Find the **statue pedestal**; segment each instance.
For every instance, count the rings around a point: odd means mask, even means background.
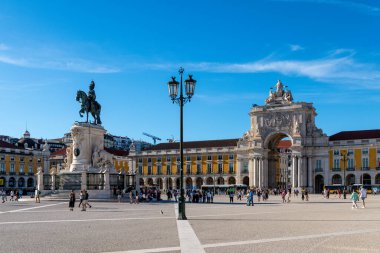
[[[59,172],[59,189],[63,191],[80,190],[88,190],[91,198],[109,198],[111,195],[111,189],[114,187],[118,187],[118,182],[117,177],[113,163],[113,155],[104,150],[104,137],[106,130],[101,126],[88,123],[75,123],[71,128],[71,133],[73,141],[72,145],[67,148],[68,150],[66,160],[67,162],[66,169]]]
[[[76,123],[71,127],[71,132],[73,141],[72,148],[73,157],[72,158],[72,162],[69,168],[70,172],[81,172],[88,171],[92,166],[92,158],[94,150],[104,150],[104,137],[106,130],[101,126],[88,123]]]

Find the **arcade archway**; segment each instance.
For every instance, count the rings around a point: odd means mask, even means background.
[[[192,187],[192,183],[193,185],[192,180],[192,179],[193,178],[190,177],[186,178],[186,189],[191,189]]]
[[[351,185],[355,184],[355,176],[354,174],[350,174],[346,176],[346,185],[350,186]]]
[[[323,191],[324,185],[324,177],[321,175],[316,175],[315,178],[315,193],[321,193]]]
[[[369,174],[366,173],[362,175],[361,174],[360,181],[363,185],[371,185],[371,176]]]
[[[290,174],[289,168],[291,164],[292,152],[292,139],[286,133],[280,132],[276,132],[271,134],[267,137],[265,142],[264,147],[268,149],[268,165],[267,182],[267,186],[270,188],[278,187],[279,188],[287,188],[291,184],[290,179]]]

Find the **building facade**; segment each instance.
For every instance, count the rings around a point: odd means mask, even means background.
[[[35,175],[37,172],[38,168],[42,168],[44,167],[48,157],[49,151],[46,152],[41,150],[33,150],[18,146],[2,141],[0,141],[0,189],[4,189],[7,191],[16,190],[23,190],[24,194],[28,193],[33,192],[36,185],[36,179]]]
[[[304,187],[313,192],[320,192],[324,185],[339,184],[349,185],[354,183],[371,184],[380,184],[380,130],[341,132],[329,137],[320,129],[315,124],[316,111],[312,103],[300,102],[294,102],[292,92],[279,81],[271,91],[263,106],[254,105],[249,112],[251,127],[240,139],[187,142],[184,143],[184,164],[185,188],[199,187],[203,185],[220,184],[244,184],[250,187],[266,187],[270,188],[279,187]],[[129,173],[136,174],[137,185],[157,186],[162,189],[177,188],[179,184],[179,173],[180,163],[178,143],[163,143],[140,150],[131,149],[129,156]]]

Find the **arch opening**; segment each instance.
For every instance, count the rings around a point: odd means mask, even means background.
[[[276,188],[286,189],[290,186],[292,181],[291,178],[292,149],[291,149],[293,141],[289,135],[283,132],[274,132],[267,137],[264,143],[264,147],[268,149],[268,180],[267,184],[269,188]]]

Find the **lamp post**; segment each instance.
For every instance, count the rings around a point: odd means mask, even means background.
[[[341,159],[343,163],[343,187],[344,185],[343,194],[343,198],[346,199],[346,162],[348,161],[349,157],[349,156],[348,152],[344,150],[345,151],[341,151]]]
[[[189,75],[189,78],[185,80],[185,88],[186,96],[183,96],[183,76],[184,70],[181,66],[179,70],[180,78],[180,83],[175,80],[175,77],[172,77],[172,80],[168,82],[169,94],[173,103],[179,104],[180,108],[180,194],[178,206],[178,220],[187,220],[185,213],[185,200],[183,184],[183,107],[186,102],[190,102],[191,98],[194,94],[196,80],[192,79],[192,75]],[[180,92],[178,97],[178,85],[180,85]]]

